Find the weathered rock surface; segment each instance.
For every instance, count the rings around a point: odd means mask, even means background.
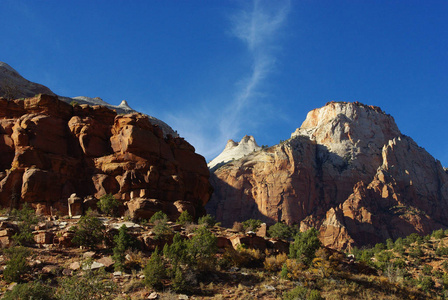
[[[215,191],[211,200],[207,205],[207,210],[226,226],[231,226],[234,221],[243,221],[250,218],[260,219],[270,224],[280,221],[300,224],[302,231],[312,226],[319,228],[324,245],[340,249],[358,245],[374,244],[389,238],[395,238],[415,232],[426,234],[435,229],[448,226],[448,177],[440,163],[408,137],[401,134],[392,117],[378,108],[356,103],[339,103],[331,102],[324,107],[311,111],[302,125],[292,134],[291,139],[270,148],[254,152],[236,161],[231,162],[217,169],[210,178]]]
[[[156,202],[174,219],[186,208],[193,215],[202,213],[203,207],[210,197],[209,172],[204,158],[196,153],[194,148],[182,138],[165,135],[159,127],[151,123],[147,116],[137,113],[118,115],[114,111],[102,106],[77,105],[73,106],[59,100],[56,96],[40,95],[23,100],[8,100],[0,97],[0,205],[4,207],[17,207],[24,202],[28,202],[41,213],[50,214],[55,210],[67,215],[69,202],[74,205],[72,214],[78,214],[80,200],[92,195],[97,199],[106,194],[112,194],[124,204],[133,203],[138,199]],[[135,217],[148,217],[154,210],[143,212],[144,207],[140,206]],[[78,199],[67,200],[75,192]]]

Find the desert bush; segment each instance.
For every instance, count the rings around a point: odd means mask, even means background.
[[[294,242],[290,246],[290,251],[289,253],[291,258],[295,258],[307,265],[311,263],[315,256],[315,252],[321,247],[321,243],[318,237],[318,232],[314,227],[302,233],[298,233],[295,238]]]
[[[436,250],[435,254],[438,256],[447,256],[448,254],[448,247],[444,247],[443,245],[439,245],[439,246]]]
[[[198,224],[201,225],[206,225],[208,227],[212,227],[216,225],[219,225],[214,216],[208,214],[204,216],[199,218],[198,220]]]
[[[20,282],[27,273],[29,272],[30,268],[27,258],[31,255],[31,251],[25,247],[19,246],[15,246],[17,247],[12,247],[4,250],[4,253],[8,259],[6,266],[3,272],[3,279],[7,282]]]
[[[232,230],[239,232],[244,232],[244,227],[242,223],[240,222],[234,222],[232,228]]]
[[[57,299],[53,295],[54,292],[52,288],[39,282],[30,282],[16,285],[13,289],[5,293],[2,299],[5,300],[50,300]]]
[[[296,230],[292,227],[280,222],[277,223],[269,227],[268,232],[269,236],[273,238],[289,239],[290,238],[296,233]]]
[[[256,249],[249,249],[242,247],[244,246],[239,245],[236,250],[232,248],[228,248],[224,254],[224,258],[230,263],[228,264],[238,267],[258,267],[262,266],[265,256],[260,250]]]
[[[440,230],[436,230],[432,232],[432,237],[436,238],[437,239],[441,239],[445,237],[446,235],[445,236],[445,231],[442,229],[438,229]]]
[[[31,226],[32,226],[38,223],[39,219],[35,212],[35,210],[26,203],[25,203],[21,209],[12,209],[11,215],[17,220],[18,228],[18,233],[15,233],[12,237],[13,240],[20,245],[25,245],[30,244],[34,242]]]
[[[432,275],[432,273],[433,267],[429,265],[424,265],[422,269],[423,274],[428,275]]]
[[[147,264],[144,269],[144,273],[145,277],[144,281],[146,286],[152,288],[157,289],[161,289],[163,285],[162,284],[162,280],[165,276],[165,267],[161,256],[159,254],[157,246],[155,250],[152,254]]]
[[[435,287],[435,283],[431,277],[429,276],[425,276],[419,280],[419,284],[418,285],[423,291],[428,292]]]
[[[70,277],[64,277],[59,280],[59,285],[56,291],[56,298],[59,300],[83,300],[87,299],[91,300],[102,299],[115,299],[114,293],[116,292],[117,288],[110,277],[110,275],[105,272],[103,268],[99,270],[89,270]]]
[[[242,223],[243,227],[246,232],[251,231],[255,231],[261,226],[262,222],[261,220],[255,219],[249,219],[243,222]]]
[[[179,218],[176,221],[177,224],[184,225],[191,223],[193,223],[193,217],[187,212],[189,211],[184,211],[180,214]]]
[[[286,300],[296,300],[300,299],[313,300],[321,300],[323,299],[319,291],[314,289],[309,289],[303,286],[298,286],[293,289],[283,294],[283,299]]]
[[[275,256],[269,256],[265,258],[264,265],[264,269],[267,271],[272,272],[276,272],[280,271],[284,263],[286,262],[287,258],[288,258],[286,253],[282,253]]]
[[[112,216],[116,215],[116,211],[119,206],[120,206],[120,202],[111,194],[107,194],[102,196],[98,202],[98,206],[103,213],[107,215]]]
[[[295,259],[287,259],[285,263],[282,267],[281,276],[282,278],[294,281],[299,280],[302,275],[302,273],[307,267],[306,265],[299,261]]]
[[[87,247],[93,249],[100,243],[103,241],[105,234],[105,227],[100,219],[96,217],[92,211],[88,211],[87,214],[81,217],[77,225],[74,229],[75,233],[72,241],[77,245]]]

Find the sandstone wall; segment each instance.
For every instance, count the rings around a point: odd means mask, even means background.
[[[74,193],[82,198],[92,195],[98,199],[104,194],[111,193],[124,204],[146,200],[159,203],[161,208],[174,218],[183,210],[187,209],[193,214],[203,214],[203,207],[210,197],[209,172],[204,158],[196,153],[194,148],[182,138],[175,138],[169,135],[165,137],[159,127],[152,125],[147,116],[140,114],[117,115],[114,111],[102,106],[76,105],[72,107],[53,96],[41,95],[24,100],[8,100],[0,98],[0,205],[4,207],[16,207],[25,202],[29,202],[40,212],[50,214],[52,209],[67,214],[67,198]]]

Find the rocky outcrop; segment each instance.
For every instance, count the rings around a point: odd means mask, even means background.
[[[232,140],[229,140],[224,150],[218,156],[208,163],[208,168],[212,169],[216,168],[230,161],[239,159],[253,152],[262,149],[257,144],[253,136],[249,136],[245,135],[239,143]]]
[[[121,115],[103,106],[76,105],[72,106],[59,100],[56,96],[39,95],[25,100],[9,100],[0,98],[0,195],[0,205],[4,207],[16,207],[26,201],[40,212],[49,214],[56,210],[63,214],[68,214],[68,198],[74,193],[82,199],[92,195],[97,199],[106,194],[113,194],[124,205],[138,199],[154,201],[174,219],[187,208],[193,215],[201,213],[210,196],[209,172],[204,158],[196,153],[194,148],[184,139],[167,135],[145,115],[137,113]],[[147,216],[140,207],[138,216]]]
[[[331,102],[324,107],[311,111],[302,125],[292,134],[291,139],[270,148],[255,152],[221,167],[212,174],[211,181],[215,191],[211,201],[207,205],[207,210],[226,226],[231,226],[233,222],[253,218],[261,219],[269,224],[281,221],[291,224],[300,224],[302,231],[312,226],[319,229],[324,245],[340,249],[375,243],[415,232],[426,234],[437,228],[445,228],[448,224],[448,177],[440,163],[408,137],[401,134],[392,117],[378,108],[357,103]]]

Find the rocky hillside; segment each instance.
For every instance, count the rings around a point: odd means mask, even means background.
[[[120,115],[105,106],[71,105],[59,100],[56,96],[40,95],[32,98],[13,100],[0,98],[0,206],[8,208],[15,208],[26,202],[31,204],[38,212],[46,214],[68,214],[68,197],[70,197],[71,214],[80,214],[82,210],[95,205],[97,199],[107,194],[112,194],[120,201],[122,213],[128,207],[132,218],[147,218],[157,211],[162,210],[175,219],[182,211],[187,210],[193,215],[203,214],[203,207],[210,197],[209,171],[204,158],[196,153],[194,147],[181,138],[165,135],[160,127],[152,124],[147,116],[137,113]]]
[[[393,118],[379,108],[356,103],[332,102],[321,108],[311,111],[302,125],[292,134],[290,139],[278,145],[255,152],[218,168],[212,175],[211,181],[215,191],[206,209],[226,226],[232,226],[233,222],[253,218],[272,223],[283,221],[289,224],[299,224],[302,230],[312,227],[318,228],[324,245],[335,248],[342,249],[358,245],[372,244],[416,232],[425,234],[448,225],[448,176],[439,162],[408,137],[401,134]]]
[[[253,136],[249,136],[245,135],[239,143],[232,140],[229,140],[224,150],[218,156],[208,163],[208,168],[212,169],[233,160],[239,159],[244,156],[253,152],[262,149],[256,142]]]

